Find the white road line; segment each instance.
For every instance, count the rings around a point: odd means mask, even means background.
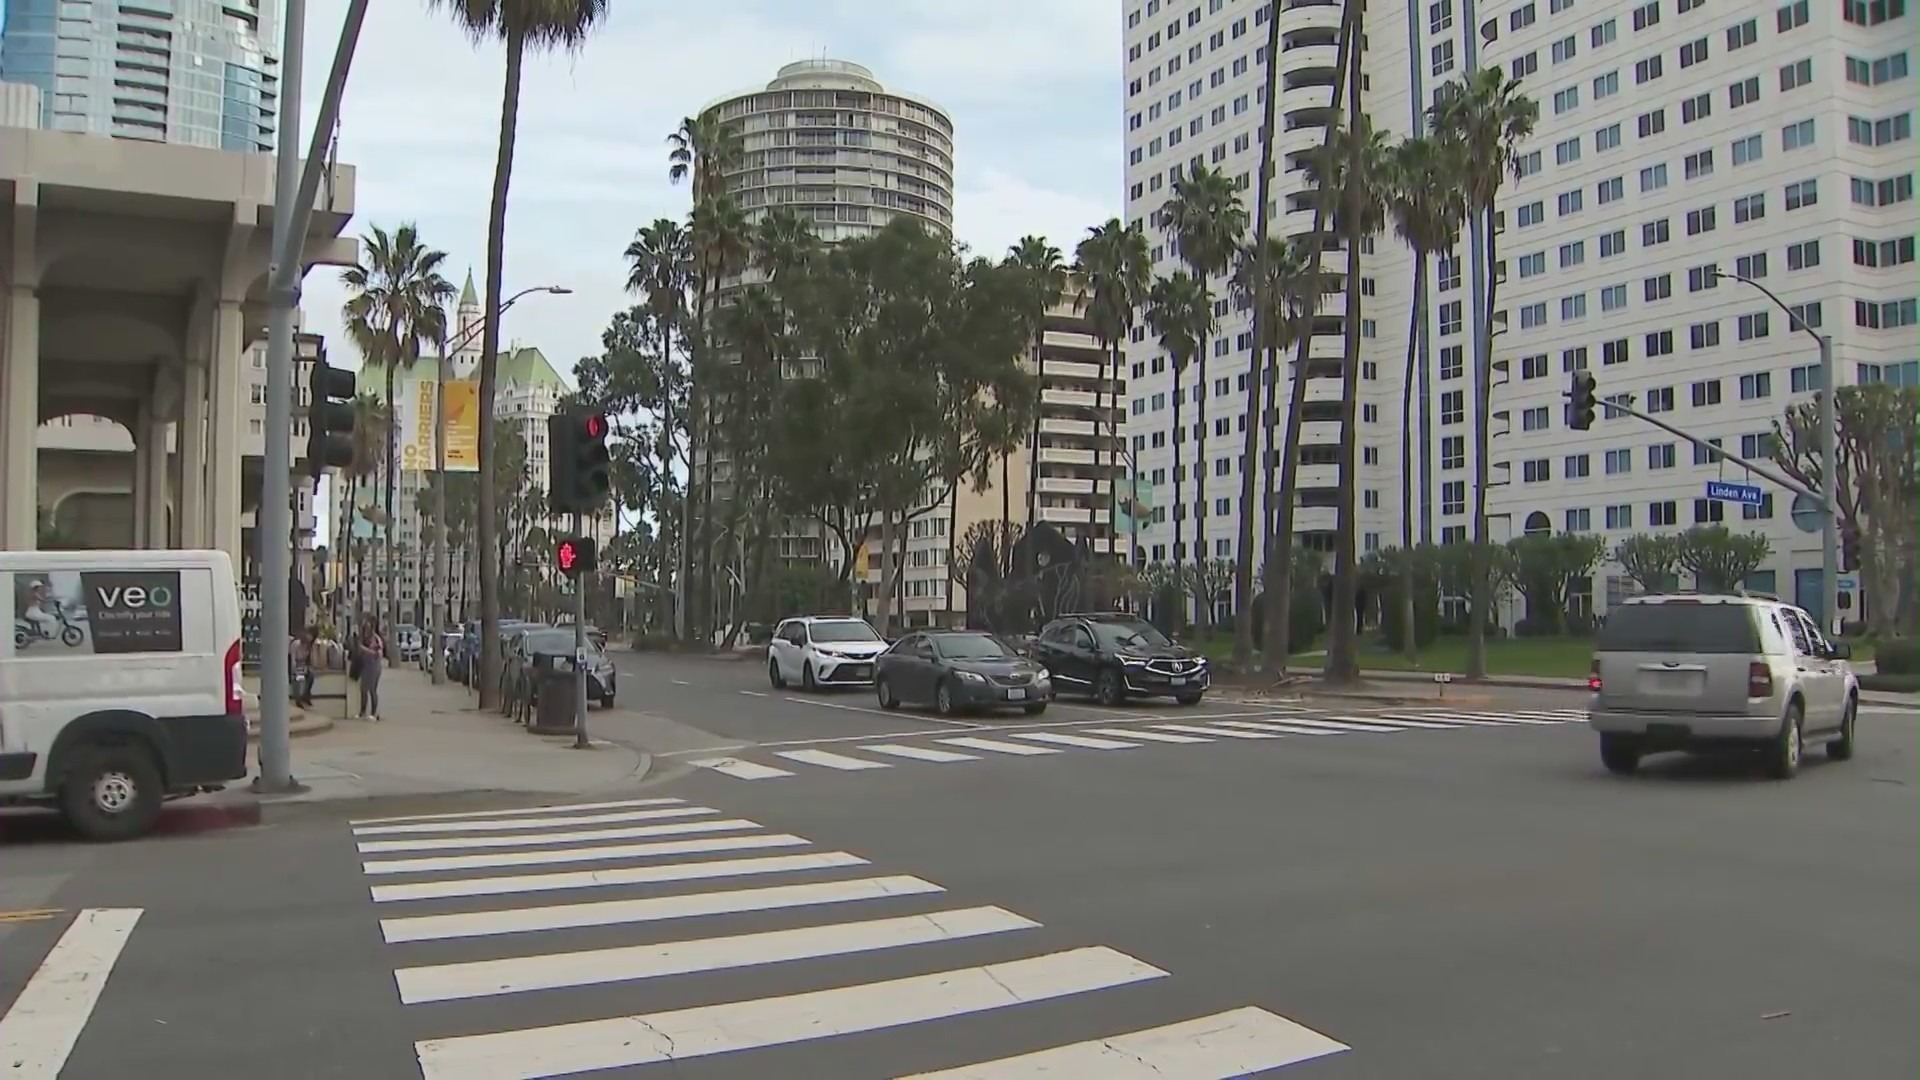
[[[958,940],[1038,928],[1040,924],[998,907],[984,906],[925,914],[654,944],[398,969],[393,975],[404,1004],[467,999],[512,993],[618,983],[808,959],[859,954],[948,940]]]
[[[541,851],[512,852],[367,861],[362,864],[363,874],[379,875],[602,861],[620,859],[800,846],[811,843],[801,837],[786,834],[712,838]]]
[[[1249,1007],[1161,1027],[1046,1050],[1007,1059],[910,1077],[904,1080],[1045,1080],[1062,1077],[1098,1077],[1102,1080],[1163,1080],[1166,1076],[1187,1080],[1231,1080],[1350,1050],[1346,1045],[1296,1023],[1258,1008]]]
[[[132,909],[83,909],[50,950],[0,1021],[0,1062],[4,1062],[7,1076],[28,1080],[56,1080],[94,1011],[114,967],[143,911]]]
[[[736,1002],[658,1013],[418,1042],[416,1051],[424,1080],[525,1080],[695,1058],[883,1029],[1097,991],[1165,977],[1165,972],[1108,948],[1094,946],[1010,962],[788,996]]]
[[[379,825],[406,822],[448,821],[483,818],[572,813],[598,810],[675,805],[683,804],[684,800],[677,798],[647,798],[642,799],[572,804],[562,804],[528,808],[493,809],[443,814],[423,814],[350,820],[352,826]]]
[[[788,760],[844,771],[858,771],[893,767],[886,763],[870,761],[820,750],[796,750],[794,751],[779,751],[774,755]]]
[[[719,813],[711,808],[695,806],[679,806],[662,809],[626,811],[561,818],[556,815],[475,820],[440,823],[427,822],[360,827],[354,829],[354,836],[365,836],[440,833],[483,832],[541,829],[693,817]]]
[[[1047,748],[974,737],[961,737],[936,740],[943,744],[1003,754],[1022,756],[1034,756],[1060,752]]]
[[[793,703],[875,715],[895,719],[899,719],[899,713],[866,706],[857,706],[788,694],[781,696],[777,699]],[[955,720],[949,717],[927,717],[925,721],[965,729],[991,729],[997,725]]]
[[[916,877],[900,875],[842,881],[707,892],[637,899],[385,919],[380,924],[387,943],[470,938],[540,931],[644,923],[713,915],[755,912],[943,893],[942,887]]]
[[[1257,710],[1213,713],[1171,709],[1099,715],[1085,719],[990,725],[980,725],[982,730],[997,730],[1016,726],[1024,730],[1085,728],[1097,724],[1140,724],[1159,723],[1174,719],[1191,723],[1230,718],[1277,717],[1274,708],[1262,708]],[[920,729],[871,734],[771,741],[757,743],[736,743],[665,752],[655,756],[667,758],[714,755],[747,749],[769,751],[778,748],[826,746],[923,737],[940,733],[938,729]],[[929,718],[930,722],[945,722],[935,718]]]
[[[1089,749],[1108,750],[1139,748],[1139,743],[1120,741],[1047,731],[1010,733],[1010,737],[1060,745]]]
[[[767,692],[746,690],[740,690],[739,693],[745,696],[750,696],[760,698],[769,698],[773,696]]]
[[[359,854],[376,854],[397,852],[555,845],[571,843],[623,840],[665,836],[689,835],[757,829],[762,827],[758,823],[744,819],[721,819],[714,820],[579,831],[491,836],[465,836],[363,842],[356,845]]]
[[[1441,730],[1456,728],[1461,725],[1429,719],[1388,719],[1381,717],[1352,717],[1339,720],[1305,719],[1289,719],[1288,723],[1324,725],[1342,730],[1381,731],[1399,731],[1420,729]]]
[[[792,772],[785,770],[732,758],[697,759],[688,763],[693,766],[706,769],[745,780],[755,780],[794,776]]]
[[[900,744],[872,744],[860,746],[862,750],[916,760],[940,763],[947,763],[980,760],[978,756],[934,749]]]
[[[1156,730],[1168,731],[1199,736],[1222,737],[1250,739],[1281,738],[1279,734],[1241,730],[1225,727],[1202,727],[1174,724],[1153,725]]]
[[[675,882],[765,874],[786,873],[868,865],[868,860],[845,852],[829,852],[590,871],[576,871],[480,878],[469,878],[370,887],[371,898],[375,903],[428,899],[440,899],[503,895],[582,888]]]
[[[1348,732],[1320,727],[1308,727],[1296,726],[1299,721],[1290,720],[1284,721],[1219,721],[1219,725],[1249,730],[1312,736],[1337,736]],[[1365,729],[1370,731],[1378,729]]]
[[[1359,723],[1377,722],[1383,719],[1390,719],[1396,723],[1426,723],[1425,718],[1396,715],[1375,715],[1331,716],[1326,718],[1333,721]],[[1496,721],[1471,719],[1454,716],[1447,716],[1444,720],[1444,724],[1472,727],[1500,727],[1508,725]]]
[[[1206,738],[1142,729],[1100,728],[1086,728],[1090,734],[1112,736],[1129,739],[1153,742],[1189,744],[1204,743],[1212,741]]]
[[[687,680],[675,679],[670,679],[671,684],[678,686],[687,686],[691,684]]]
[[[1559,724],[1563,721],[1541,719],[1517,716],[1511,714],[1488,712],[1469,712],[1465,711],[1449,712],[1426,711],[1421,713],[1395,714],[1383,714],[1385,718],[1393,720],[1412,719],[1416,720],[1431,719],[1456,721],[1462,719],[1473,719],[1522,726],[1550,726]]]

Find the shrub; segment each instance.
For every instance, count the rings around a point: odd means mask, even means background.
[[[1920,640],[1895,638],[1879,642],[1875,650],[1876,671],[1885,675],[1920,675]]]

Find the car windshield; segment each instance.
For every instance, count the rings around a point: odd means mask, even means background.
[[[810,639],[816,643],[858,643],[877,642],[883,640],[865,621],[853,620],[826,622],[814,622],[809,628]]]
[[[939,655],[951,659],[1005,659],[1016,658],[1019,654],[1011,647],[996,637],[985,634],[942,635],[934,639]]]
[[[562,630],[542,630],[526,634],[526,649],[528,653],[564,654],[569,655],[573,652],[574,642],[573,631],[569,628]],[[589,638],[586,647],[588,652],[597,654],[598,650]]]
[[[1170,640],[1156,628],[1146,622],[1138,620],[1099,620],[1090,622],[1094,632],[1101,644],[1111,647],[1156,647],[1171,644]]]
[[[1725,603],[1622,604],[1609,611],[1597,643],[1598,652],[1649,652],[1725,654],[1747,654],[1760,652],[1759,638],[1748,605]]]

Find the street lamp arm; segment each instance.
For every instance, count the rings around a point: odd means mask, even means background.
[[[1753,287],[1761,292],[1780,310],[1788,317],[1790,328],[1804,332],[1814,338],[1816,342],[1824,341],[1823,336],[1804,322],[1802,318],[1772,290],[1768,286],[1757,280],[1735,274],[1729,274],[1715,270],[1715,276],[1739,282]]]
[[[530,287],[519,291],[505,299],[495,311],[493,317],[497,318],[503,314],[522,298],[535,293],[545,293],[553,295],[568,295],[573,291],[568,287],[550,285]],[[456,350],[468,344],[474,336],[483,331],[488,320],[482,319],[443,347],[443,352]]]

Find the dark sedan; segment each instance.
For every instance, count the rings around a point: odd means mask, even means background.
[[[1050,672],[1019,653],[1012,645],[989,633],[966,631],[926,631],[905,636],[877,659],[875,675],[876,696],[882,708],[895,709],[904,704],[930,704],[944,716],[969,710],[1019,707],[1030,715],[1044,712],[1053,694]]]

